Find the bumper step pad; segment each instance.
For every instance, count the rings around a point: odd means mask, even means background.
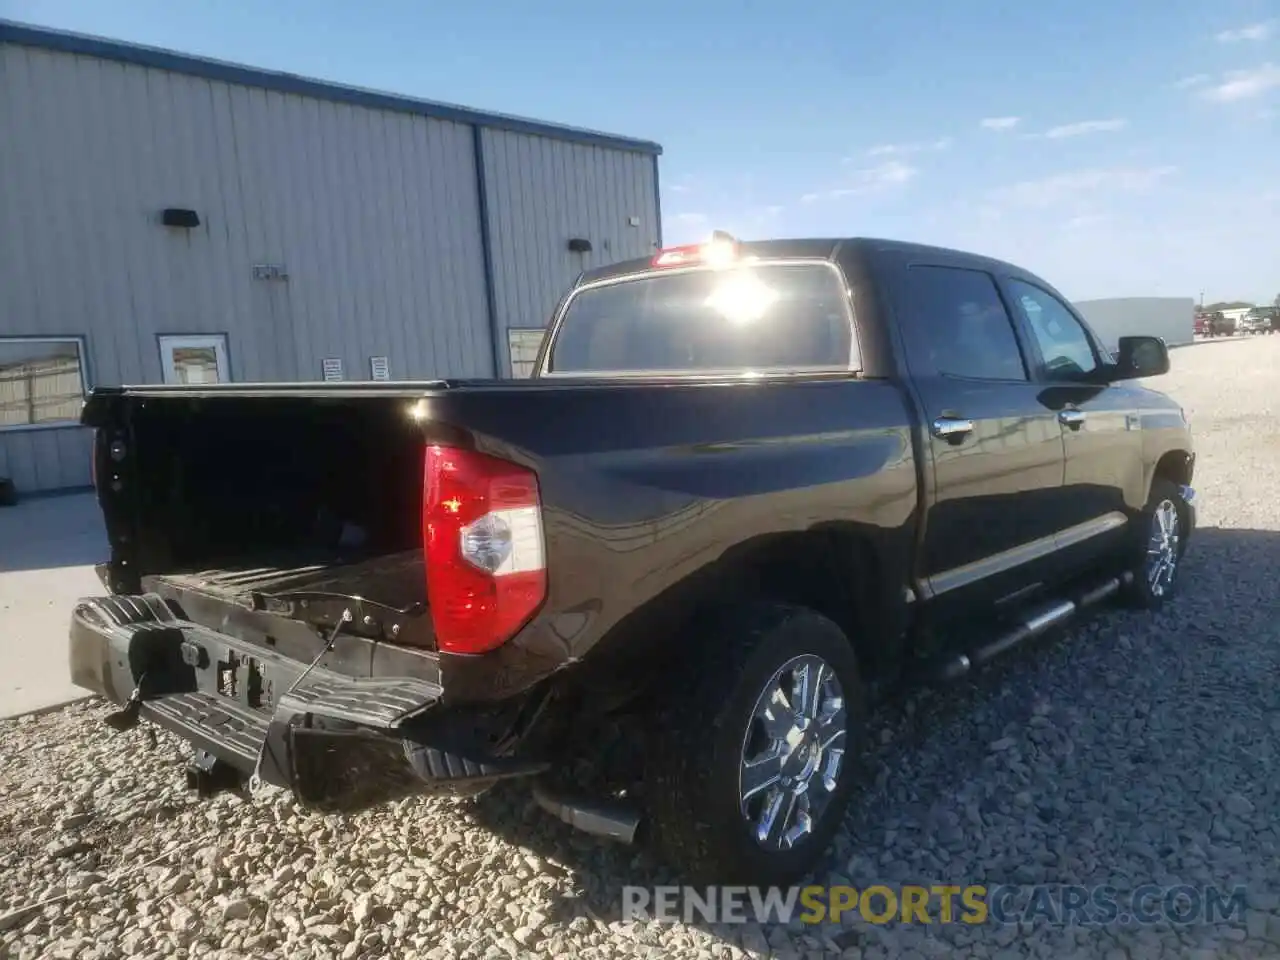
[[[474,793],[503,778],[536,774],[547,769],[544,763],[506,758],[475,758],[419,741],[413,736],[413,720],[436,707],[443,693],[438,683],[412,677],[381,678],[353,677],[286,659],[269,648],[251,644],[180,618],[159,595],[115,596],[82,600],[71,616],[71,664],[74,681],[121,705],[136,700],[140,717],[172,732],[243,775],[292,790],[305,803],[330,803],[335,786],[377,787],[380,780],[396,792],[419,789]]]
[[[142,717],[178,735],[198,749],[204,750],[234,767],[248,772],[253,770],[268,730],[269,717],[257,711],[243,710],[227,703],[226,698],[199,692],[176,693],[143,702],[141,711]]]

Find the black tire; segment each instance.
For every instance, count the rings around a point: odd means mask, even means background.
[[[810,609],[785,604],[757,603],[714,621],[698,651],[683,665],[680,682],[664,693],[649,740],[646,762],[650,823],[659,853],[690,882],[713,884],[789,885],[811,869],[830,843],[843,818],[857,776],[864,726],[865,696],[855,654],[847,637],[835,623]],[[782,668],[802,657],[817,657],[829,667],[839,684],[844,706],[845,752],[828,799],[814,819],[811,832],[789,847],[768,850],[757,840],[743,811],[740,796],[742,762],[749,732],[759,730],[760,721],[753,719],[758,702]],[[821,787],[814,787],[813,797],[823,796]],[[766,803],[769,791],[759,796]]]
[[[1156,610],[1176,594],[1183,557],[1191,530],[1187,506],[1180,495],[1176,484],[1162,477],[1155,477],[1148,500],[1136,526],[1134,540],[1131,546],[1133,558],[1127,569],[1132,578],[1126,587],[1124,597],[1128,605],[1137,609]],[[1172,571],[1167,581],[1157,584],[1150,575],[1148,550],[1155,531],[1157,513],[1165,503],[1172,503],[1177,519],[1177,543],[1174,549]]]

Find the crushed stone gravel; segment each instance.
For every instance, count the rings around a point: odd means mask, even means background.
[[[1280,381],[1280,336],[1205,343],[1173,351],[1174,372],[1155,384],[1181,400],[1192,420],[1199,456],[1200,527],[1183,569],[1181,596],[1156,616],[1110,610],[1071,633],[1029,645],[958,685],[915,692],[876,711],[865,788],[814,881],[838,884],[1111,884],[1122,892],[1147,884],[1247,889],[1247,910],[1226,923],[1072,926],[1036,920],[1019,924],[877,925],[855,918],[835,926],[622,922],[620,887],[675,882],[643,852],[598,842],[548,819],[514,786],[472,801],[412,798],[353,815],[303,811],[279,791],[196,800],[182,785],[183,743],[145,728],[114,736],[103,724],[106,706],[90,701],[44,715],[0,722],[0,958],[218,957],[416,958],[841,956],[869,960],[953,956],[1159,958],[1280,956],[1280,571],[1280,434],[1274,428]],[[45,901],[23,916],[10,911]]]

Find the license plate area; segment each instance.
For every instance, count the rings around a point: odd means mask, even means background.
[[[225,659],[220,659],[217,664],[216,691],[219,695],[256,711],[274,704],[273,682],[265,674],[261,660],[257,658],[228,651]]]
[[[208,643],[188,635],[180,645],[180,655],[182,662],[193,669],[197,677],[197,688],[253,710],[270,710],[274,704],[276,682],[274,674],[280,672],[262,658],[238,651],[227,645]]]

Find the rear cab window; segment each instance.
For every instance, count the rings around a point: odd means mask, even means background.
[[[834,263],[822,260],[755,260],[747,258],[727,265],[654,269],[585,286],[571,294],[554,329],[542,376],[611,376],[673,374],[848,372],[857,366],[852,316],[846,282]]]

